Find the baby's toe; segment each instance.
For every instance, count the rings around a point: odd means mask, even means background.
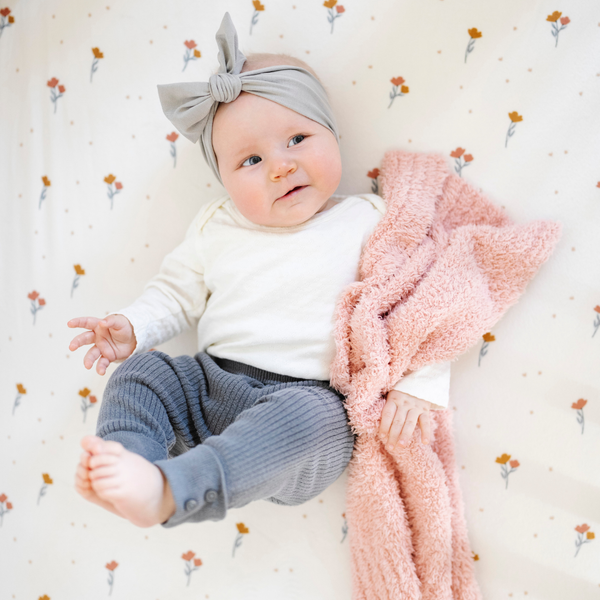
[[[102,445],[105,441],[97,436],[93,435],[88,435],[83,437],[80,443],[81,447],[86,451],[91,454],[99,454],[102,450]]]
[[[80,464],[76,470],[76,474],[75,479],[76,487],[86,490],[91,488],[91,484],[89,476],[89,471],[84,466]]]
[[[118,456],[122,455],[124,450],[125,450],[124,446],[120,443],[115,441],[106,441],[102,440],[102,453]]]
[[[89,435],[83,438],[80,445],[87,451],[94,455],[94,456],[106,453],[116,455],[120,455],[124,449],[123,445],[118,442],[112,441],[106,441],[97,436]]]
[[[89,452],[85,451],[81,453],[79,465],[83,466],[85,469],[90,468],[90,466],[89,462],[92,455]]]

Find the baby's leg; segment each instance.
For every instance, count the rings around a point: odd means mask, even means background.
[[[249,407],[241,412],[221,434],[212,436],[186,453],[171,460],[156,462],[168,479],[176,502],[176,512],[163,527],[172,527],[182,523],[224,519],[228,509],[241,507],[260,499],[286,505],[297,505],[311,500],[340,477],[351,458],[355,438],[352,434],[341,398],[329,388],[299,384],[249,385],[230,373],[220,374],[225,383],[221,386],[217,378],[210,380],[213,396],[226,392],[229,405],[243,404],[242,396],[254,391],[254,400]]]
[[[170,421],[176,423],[178,435],[188,438],[190,433],[181,402],[197,400],[198,366],[192,357],[181,357],[174,359],[162,353],[150,352],[129,359],[118,367],[111,377],[105,391],[99,415],[96,436],[84,436],[81,442],[85,452],[77,469],[76,489],[85,499],[129,520],[140,527],[147,527],[166,521],[174,511],[174,503],[168,482],[154,461],[168,458],[169,452],[176,444],[176,432]]]

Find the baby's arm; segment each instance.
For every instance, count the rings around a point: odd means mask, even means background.
[[[451,361],[444,362],[428,365],[406,375],[394,385],[392,389],[424,399],[430,402],[432,410],[443,410],[447,408],[449,403],[450,378],[451,370]]]
[[[129,306],[108,315],[102,320],[91,317],[72,319],[69,323],[71,327],[85,327],[92,330],[77,337],[71,343],[72,350],[84,344],[93,343],[102,322],[116,317],[118,323],[126,323],[131,330],[134,342],[129,353],[111,353],[109,342],[106,353],[96,346],[89,350],[84,359],[85,368],[91,368],[95,360],[101,357],[95,370],[103,376],[110,362],[120,363],[129,356],[144,352],[157,345],[196,325],[205,309],[208,295],[208,291],[204,281],[202,264],[199,250],[200,238],[199,223],[205,212],[206,204],[189,227],[182,243],[163,259],[159,273],[148,282],[141,296]]]
[[[429,443],[431,432],[429,413],[431,409],[438,410],[446,408],[449,402],[450,366],[450,361],[426,366],[402,378],[387,395],[387,400],[382,412],[382,417],[378,435],[389,451],[393,451],[397,443],[405,447],[411,438],[416,424],[420,424],[422,443]],[[422,399],[429,398],[437,401],[435,403]]]

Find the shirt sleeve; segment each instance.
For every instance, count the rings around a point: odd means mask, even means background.
[[[165,342],[186,330],[197,327],[198,322],[205,309],[209,294],[204,279],[204,273],[200,251],[200,218],[204,215],[202,210],[189,227],[182,242],[163,259],[158,274],[147,283],[141,296],[130,305],[111,314],[121,314],[128,318],[133,327],[137,342],[133,355],[142,353],[157,345]],[[124,360],[116,360],[117,365]]]
[[[403,392],[432,403],[431,410],[443,410],[447,408],[449,403],[450,378],[451,370],[451,362],[447,361],[426,366],[405,376],[395,384],[392,389]]]

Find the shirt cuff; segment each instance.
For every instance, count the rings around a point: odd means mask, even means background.
[[[449,403],[449,398],[451,367],[451,361],[432,364],[415,371],[404,377],[395,384],[392,389],[403,392],[432,403],[431,410],[443,410],[447,408]]]

